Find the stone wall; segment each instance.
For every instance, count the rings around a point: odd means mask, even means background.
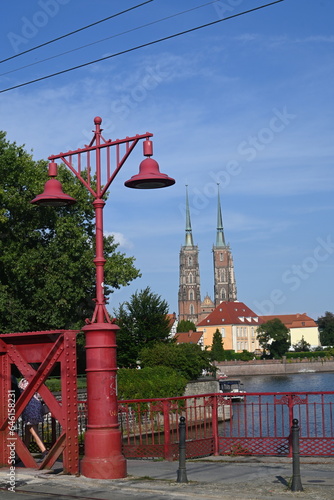
[[[217,380],[203,380],[199,379],[199,380],[193,382],[189,382],[186,387],[185,391],[184,396],[188,396],[206,394],[218,393],[219,391],[219,385]]]
[[[233,377],[237,378],[241,376],[266,375],[280,375],[307,372],[334,372],[334,362],[333,358],[328,359],[324,358],[318,358],[312,361],[305,359],[291,361],[284,358],[281,360],[255,360],[246,362],[234,361],[225,362],[216,364],[218,369],[217,376],[222,373],[226,374],[229,377]]]
[[[214,394],[219,393],[219,384],[217,380],[199,379],[196,381],[188,383],[185,390],[184,396],[193,396]],[[187,401],[187,420],[188,424],[191,423],[191,418],[195,417],[197,424],[201,419],[204,423],[204,420],[212,419],[212,409],[211,405],[203,406],[203,402],[195,400],[197,398],[189,398]],[[217,416],[219,421],[230,420],[232,413],[232,406],[229,404],[218,404],[218,412]],[[191,407],[197,408],[195,412],[191,412]]]

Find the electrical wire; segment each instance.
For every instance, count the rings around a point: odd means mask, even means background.
[[[0,76],[4,76],[32,66],[40,64],[47,61],[52,60],[67,54],[72,53],[77,51],[111,39],[136,31],[155,24],[171,19],[190,12],[207,6],[217,2],[218,0],[213,0],[199,6],[188,9],[175,14],[170,15],[160,19],[141,25],[102,39],[89,43],[73,49],[71,49],[61,53],[20,67],[0,74]]]
[[[198,30],[207,27],[247,14],[251,13],[282,2],[286,0],[276,0],[267,4],[254,8],[208,23],[180,32],[133,47],[110,55],[69,68],[26,82],[0,90],[0,94],[12,90],[38,82],[63,74],[100,62],[107,60],[111,58],[126,54],[142,48],[146,47],[190,33]]]
[[[154,1],[155,0],[147,0],[147,1],[127,9],[118,13],[112,15],[80,28],[51,40],[37,46],[31,48],[7,58],[2,60],[0,60],[0,64],[8,61],[28,53],[60,40],[82,31],[89,28],[126,13],[143,6]]]

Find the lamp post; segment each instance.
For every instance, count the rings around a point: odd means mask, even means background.
[[[63,192],[61,184],[57,179],[57,167],[56,160],[62,161],[88,190],[92,194],[95,213],[95,237],[96,247],[94,260],[96,271],[96,290],[95,307],[92,319],[86,321],[86,325],[81,329],[85,332],[86,346],[87,406],[88,423],[85,438],[85,455],[81,462],[81,471],[84,476],[92,478],[109,479],[126,477],[126,460],[122,454],[121,437],[118,421],[118,408],[116,388],[117,363],[116,352],[116,334],[119,327],[111,321],[107,311],[104,290],[104,267],[105,263],[103,239],[103,210],[105,203],[103,198],[112,182],[139,141],[143,140],[143,153],[146,158],[140,163],[140,172],[124,183],[128,187],[142,189],[163,188],[174,184],[175,180],[160,172],[158,163],[152,158],[153,150],[151,138],[153,134],[147,133],[113,141],[103,139],[100,116],[94,118],[95,127],[93,138],[89,144],[83,148],[50,156],[48,175],[50,179],[46,182],[43,193],[37,196],[31,203],[42,206],[63,206],[75,203],[76,200]],[[115,150],[115,167],[112,166],[111,149]],[[104,168],[102,168],[102,155],[104,155]]]

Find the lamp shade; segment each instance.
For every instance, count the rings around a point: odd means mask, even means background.
[[[64,193],[62,187],[61,182],[56,179],[52,178],[45,183],[44,192],[31,201],[31,203],[41,206],[51,206],[58,207],[70,205],[76,203],[76,200],[70,196]]]
[[[138,174],[133,176],[127,181],[123,184],[127,187],[138,189],[153,189],[167,187],[175,184],[175,180],[160,172],[158,163],[152,158],[146,158],[141,162]]]

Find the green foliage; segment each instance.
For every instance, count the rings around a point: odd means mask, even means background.
[[[310,350],[310,345],[309,343],[305,341],[304,336],[302,336],[301,340],[292,346],[294,348],[295,352],[305,352]]]
[[[52,392],[57,392],[61,391],[61,381],[60,379],[56,379],[53,378],[46,380],[45,384],[49,389]]]
[[[51,377],[45,381],[45,385],[48,387],[51,392],[60,392],[61,390],[61,378],[59,377],[55,378]],[[86,378],[84,377],[78,377],[77,382],[77,388],[80,389],[84,389],[87,387]]]
[[[237,353],[233,350],[224,350],[224,357],[223,361],[239,360],[240,361],[249,361],[253,359],[254,359],[254,354],[244,349],[241,353]]]
[[[296,352],[288,352],[285,354],[287,359],[304,359],[302,358],[313,359],[324,358],[328,357],[333,356],[334,352],[334,350],[333,349],[333,354],[331,354],[331,350],[328,350],[324,351],[316,351]]]
[[[140,352],[143,347],[148,347],[153,345],[157,342],[169,342],[170,326],[168,316],[168,303],[158,295],[152,292],[148,286],[144,290],[138,291],[133,294],[128,302],[122,303],[117,310],[114,311],[117,322],[120,329],[117,335],[118,355],[118,365],[121,367],[135,367],[137,362],[140,358]]]
[[[192,322],[188,320],[181,320],[178,324],[177,329],[177,333],[183,332],[196,331],[196,325]]]
[[[227,349],[229,350],[224,350],[224,360],[228,361],[236,359],[237,353],[236,354],[234,350]]]
[[[123,368],[118,371],[118,398],[122,400],[135,399],[166,398],[170,397],[183,396],[187,380],[176,371],[171,368],[163,366],[156,366],[154,367],[146,367],[142,369],[129,369]]]
[[[326,311],[324,316],[318,318],[317,322],[320,334],[320,341],[322,346],[334,346],[334,314],[330,312]]]
[[[211,348],[210,355],[212,361],[223,361],[225,358],[225,356],[223,344],[222,335],[218,328],[217,328],[213,335],[213,339]]]
[[[140,359],[143,367],[149,367],[160,366],[172,368],[188,381],[197,379],[201,376],[203,371],[211,372],[215,372],[215,367],[212,366],[210,362],[210,352],[206,350],[202,350],[200,346],[196,344],[168,344],[158,343],[152,347],[145,347],[140,353]]]
[[[286,353],[290,346],[289,341],[289,334],[290,330],[282,323],[280,319],[274,317],[274,319],[267,321],[257,328],[257,338],[264,351],[269,351],[270,357],[275,358],[280,358]]]
[[[243,361],[249,361],[253,359],[254,359],[254,354],[246,350],[244,350],[240,353],[236,353],[236,355],[235,359],[237,359]]]
[[[4,133],[0,131],[0,329],[1,333],[64,328],[80,328],[84,323],[85,318],[90,317],[94,308],[95,286],[95,267],[93,263],[95,234],[94,212],[91,196],[88,191],[67,168],[60,165],[58,178],[62,183],[65,192],[76,199],[77,203],[70,207],[36,207],[30,203],[33,198],[42,192],[47,178],[47,163],[43,161],[35,162],[23,148],[7,141]],[[110,236],[105,238],[105,292],[107,297],[111,292],[111,287],[118,288],[129,283],[140,274],[133,266],[133,258],[128,258],[116,251],[117,245]]]

